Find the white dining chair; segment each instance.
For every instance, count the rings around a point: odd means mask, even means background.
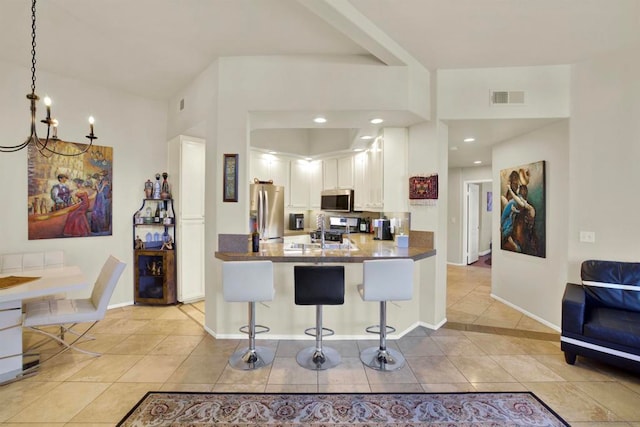
[[[1,264],[0,273],[5,274],[9,274],[23,271],[22,258],[23,260],[23,254],[19,253],[15,253],[13,254],[3,254]]]
[[[126,265],[113,256],[109,256],[102,268],[96,281],[90,298],[82,299],[52,299],[32,302],[25,305],[24,312],[23,327],[46,336],[56,341],[64,347],[52,357],[72,348],[77,351],[96,356],[101,354],[82,349],[77,346],[86,335],[97,323],[105,317],[108,304],[118,281]],[[78,323],[93,322],[90,326],[80,332],[73,329]],[[60,336],[42,329],[48,326],[60,326]],[[64,333],[74,334],[76,338],[69,343],[64,340]]]
[[[64,251],[60,250],[51,250],[44,253],[44,269],[60,268],[64,267]]]
[[[23,271],[36,270],[42,270],[44,267],[44,252],[30,252],[22,254],[22,267]]]

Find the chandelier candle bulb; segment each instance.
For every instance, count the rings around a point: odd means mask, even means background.
[[[90,130],[90,134],[93,135],[94,133],[94,123],[95,121],[93,116],[90,116],[89,118]]]
[[[43,100],[46,107],[47,112],[47,116],[46,117],[48,121],[51,117],[51,99],[47,96],[45,96],[44,100]]]

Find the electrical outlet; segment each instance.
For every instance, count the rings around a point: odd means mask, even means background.
[[[584,231],[580,231],[580,242],[593,243],[595,242],[595,232]]]

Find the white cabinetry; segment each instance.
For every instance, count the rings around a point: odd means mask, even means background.
[[[182,243],[176,245],[175,251],[177,268],[177,296],[179,301],[184,302],[194,301],[204,298],[204,269],[205,255],[204,244],[205,182],[205,142],[201,139],[184,136],[179,136],[169,141],[168,160],[168,180],[171,184],[171,189],[176,219],[175,227]]]
[[[385,128],[370,146],[367,151],[354,156],[354,190],[355,194],[354,209],[359,210],[400,212],[408,211],[408,177],[407,173],[408,157],[408,137],[406,128]]]
[[[367,177],[369,181],[368,184],[368,208],[375,211],[382,210],[384,206],[383,182],[384,178],[383,173],[383,140],[379,136],[372,144],[370,148],[367,152]]]
[[[279,158],[273,155],[264,153],[257,151],[251,151],[250,158],[250,184],[256,178],[261,181],[267,181],[272,180],[274,185],[284,186],[285,191],[285,204],[289,203],[290,192],[289,177],[289,160]]]
[[[338,188],[338,164],[337,159],[329,159],[323,160],[323,189],[327,190],[332,189]]]
[[[354,156],[350,155],[350,156],[337,159],[337,174],[338,188],[354,188]]]
[[[302,160],[292,160],[290,167],[290,206],[294,208],[301,208],[308,209],[310,201],[310,190],[311,166],[310,162]]]
[[[323,189],[354,188],[354,169],[353,156],[349,155],[348,157],[327,159],[323,161]]]
[[[367,152],[361,152],[354,156],[354,210],[360,211],[368,209],[369,197],[368,199],[369,190],[368,186],[369,180],[367,174]]]
[[[321,203],[321,192],[323,188],[323,162],[318,160],[314,161],[308,163],[309,169],[309,209],[320,209]]]

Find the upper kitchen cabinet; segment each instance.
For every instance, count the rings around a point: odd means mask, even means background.
[[[368,192],[367,210],[368,209],[376,211],[384,209],[384,194],[383,190],[384,186],[383,163],[384,162],[383,153],[384,143],[382,138],[378,137],[374,141],[367,152],[367,166]]]
[[[349,156],[337,159],[337,172],[338,188],[354,188],[354,155],[349,155]]]
[[[368,160],[367,160],[368,152],[362,152],[354,155],[354,210],[359,211],[367,210],[369,201],[368,195],[369,193],[369,186],[368,188],[369,181],[367,173]]]
[[[308,166],[309,168],[309,209],[320,209],[321,203],[321,192],[323,188],[323,162],[319,160],[309,162]]]
[[[337,159],[333,158],[334,159],[327,159],[323,160],[323,189],[325,190],[338,188],[338,164]]]
[[[308,209],[310,201],[310,189],[311,167],[310,162],[303,160],[292,160],[290,167],[290,207]]]
[[[403,212],[408,210],[408,177],[406,172],[408,163],[408,137],[406,128],[385,128],[369,147],[366,152],[359,153],[354,158],[353,168],[354,184],[354,210]]]
[[[291,160],[290,179],[291,186],[290,201],[290,207],[294,208],[313,209],[320,209],[320,195],[323,188],[323,183],[322,179],[323,175],[322,161],[311,161],[295,159]]]
[[[258,151],[252,150],[251,154],[249,170],[250,170],[250,183],[256,178],[261,181],[273,181],[274,185],[284,186],[285,191],[285,201],[289,200],[290,185],[289,184],[289,160],[279,158],[273,155],[264,153]]]
[[[350,189],[354,188],[354,171],[353,154],[345,157],[339,158],[325,159],[323,162],[323,189],[327,190],[332,189],[342,189],[346,188]]]

